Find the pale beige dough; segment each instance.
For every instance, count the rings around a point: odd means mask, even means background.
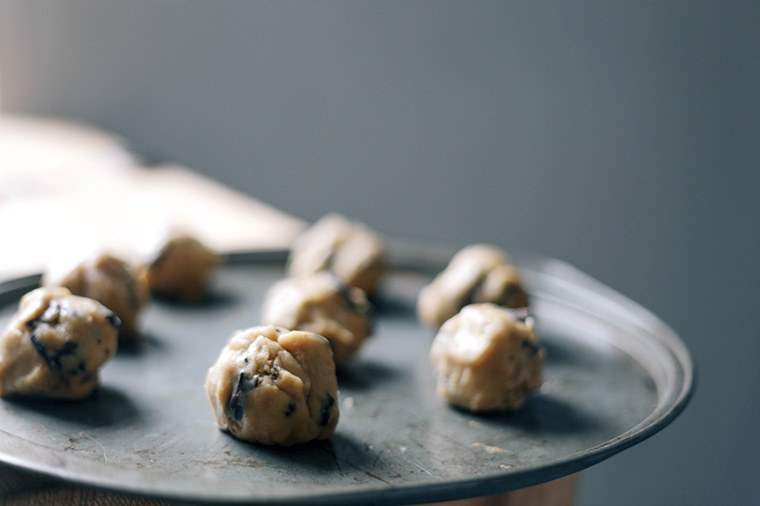
[[[16,314],[0,338],[0,396],[18,395],[70,399],[81,399],[88,396],[98,386],[98,369],[115,354],[117,347],[117,330],[120,323],[112,311],[94,300],[72,295],[66,288],[40,288],[26,294],[21,300]]]
[[[530,318],[523,321],[508,309],[490,303],[468,305],[441,327],[431,347],[431,360],[436,373],[438,393],[451,404],[473,411],[513,410],[519,408],[530,395],[541,387],[544,350],[539,344]]]
[[[326,338],[310,332],[289,330],[272,326],[260,326],[237,332],[222,351],[216,362],[208,371],[206,383],[207,394],[219,427],[240,439],[257,443],[287,446],[319,439],[327,439],[333,434],[339,417],[337,383],[331,349]]]
[[[479,244],[469,246],[459,251],[452,259],[446,268],[427,286],[419,294],[417,308],[419,318],[430,327],[437,328],[454,315],[465,305],[472,303],[488,302],[511,308],[525,308],[529,305],[528,295],[523,287],[519,273],[502,250],[490,245]]]
[[[372,330],[370,305],[362,289],[347,286],[330,273],[321,272],[316,274],[282,280],[271,287],[264,302],[262,319],[263,323],[313,332],[323,336],[328,339],[333,350],[335,362],[339,365],[349,360],[360,348]]]
[[[138,334],[138,318],[141,311],[148,302],[149,294],[144,270],[132,266],[126,262],[108,253],[102,253],[77,265],[72,269],[58,274],[51,272],[46,273],[44,280],[45,286],[62,286],[69,289],[74,295],[78,295],[96,300],[115,312],[123,324],[118,337],[124,341],[133,340]]]
[[[330,271],[348,285],[360,288],[370,296],[376,291],[384,271],[384,243],[377,234],[361,223],[351,222],[338,214],[329,214],[317,221],[293,243],[289,260],[289,275],[300,276],[322,271]]]
[[[197,239],[189,235],[183,234],[173,236],[163,244],[153,260],[147,266],[147,279],[149,287],[154,294],[187,302],[198,302],[206,295],[210,279],[221,260],[219,256]]]

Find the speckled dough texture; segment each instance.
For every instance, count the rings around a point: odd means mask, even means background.
[[[263,307],[263,323],[313,332],[327,338],[333,350],[335,362],[339,365],[349,360],[360,348],[372,330],[369,302],[361,289],[347,286],[330,273],[323,272],[296,278],[284,279],[272,286],[268,292]]]
[[[437,377],[437,392],[451,404],[476,412],[518,409],[529,395],[541,387],[544,350],[540,347],[530,319],[520,320],[508,309],[487,303],[467,306],[442,326],[433,343],[431,350],[431,360]]]
[[[456,254],[445,269],[427,286],[421,291],[418,300],[418,317],[431,328],[438,328],[467,304],[488,302],[511,308],[525,308],[529,305],[528,297],[516,268],[511,264],[507,255],[500,249],[489,245],[479,244],[466,247]]]
[[[163,245],[147,267],[147,281],[152,293],[164,297],[171,298],[187,302],[197,302],[203,299],[207,292],[210,279],[220,262],[220,258],[216,253],[192,236],[184,234],[171,237]]]
[[[103,253],[81,263],[70,270],[59,274],[51,272],[46,273],[44,280],[45,286],[61,286],[69,289],[73,294],[94,299],[112,310],[120,318],[122,325],[119,336],[124,342],[138,337],[138,318],[141,311],[148,302],[149,294],[144,271],[134,268],[126,262],[108,253]]]
[[[327,439],[333,434],[339,418],[337,383],[331,349],[326,338],[310,332],[294,331],[272,326],[261,326],[240,331],[234,335],[222,351],[216,363],[209,369],[206,382],[206,391],[219,427],[240,439],[257,443],[287,446],[319,439]]]
[[[381,280],[384,270],[384,243],[377,234],[361,223],[352,222],[337,214],[329,214],[320,219],[298,238],[292,246],[288,269],[291,276],[300,276],[322,271],[330,271],[348,285],[360,288],[370,295],[375,292]]]
[[[16,395],[68,399],[82,399],[91,394],[98,384],[98,370],[117,350],[117,329],[120,322],[111,310],[91,299],[71,295],[66,288],[40,288],[28,293],[21,299],[17,313],[0,338],[0,396]]]

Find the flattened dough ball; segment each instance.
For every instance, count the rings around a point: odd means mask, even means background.
[[[123,340],[133,340],[137,335],[137,326],[139,314],[148,301],[149,295],[144,273],[134,268],[124,261],[110,254],[103,253],[81,263],[62,275],[58,275],[48,272],[43,283],[47,286],[62,286],[69,289],[73,294],[93,299],[101,303],[116,313],[122,323],[119,337]]]
[[[219,427],[240,439],[253,442],[286,446],[318,439],[327,439],[333,434],[339,418],[337,385],[332,352],[326,338],[310,332],[294,331],[272,326],[260,326],[237,332],[222,351],[215,364],[209,369],[206,382],[206,390]]]
[[[150,289],[154,294],[187,302],[196,302],[201,300],[206,294],[210,278],[220,262],[218,255],[194,237],[183,234],[174,236],[164,243],[153,260],[147,267],[147,279]]]
[[[313,275],[284,279],[272,286],[268,293],[263,306],[263,323],[318,333],[328,339],[332,348],[336,364],[343,364],[358,351],[372,330],[370,305],[362,289],[347,286],[330,273],[322,272]]]
[[[503,251],[491,245],[478,244],[465,247],[454,256],[446,268],[427,286],[421,292],[418,299],[418,314],[420,319],[432,328],[438,328],[467,304],[488,302],[510,308],[526,308],[529,303],[528,296],[522,285],[522,281],[516,268],[509,263],[509,259]]]
[[[348,285],[360,288],[370,295],[374,293],[378,286],[384,271],[384,244],[377,234],[361,223],[351,222],[338,214],[329,214],[320,219],[298,238],[292,246],[289,262],[289,275],[296,277],[322,271],[330,271]]]
[[[467,306],[442,326],[433,343],[431,350],[431,360],[436,373],[438,393],[451,404],[473,411],[513,410],[519,408],[530,394],[541,387],[544,350],[539,345],[531,320],[521,321],[508,309],[487,303]]]
[[[16,395],[71,399],[80,399],[88,396],[98,385],[98,369],[112,357],[117,348],[117,331],[120,321],[111,310],[94,300],[73,295],[65,288],[40,288],[25,295],[21,300],[17,313],[0,338],[0,396]]]

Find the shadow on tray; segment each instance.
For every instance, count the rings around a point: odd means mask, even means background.
[[[468,416],[474,416],[478,422],[493,426],[508,426],[521,429],[528,433],[567,434],[581,434],[593,432],[599,428],[601,422],[590,414],[581,410],[569,403],[555,397],[543,394],[539,394],[529,399],[521,409],[510,413],[477,414],[467,413]],[[464,414],[463,410],[456,409]]]
[[[188,311],[194,311],[202,309],[215,309],[227,307],[236,303],[239,298],[233,291],[219,287],[213,287],[204,298],[196,302],[188,302],[158,295],[153,295],[153,300],[161,305],[172,309]]]
[[[361,470],[372,480],[386,481],[379,475],[386,464],[379,453],[374,452],[372,448],[339,431],[326,441],[316,441],[290,447],[282,447],[251,444],[236,440],[231,440],[225,452],[227,461],[235,462],[239,461],[250,467],[255,461],[255,467],[262,465],[271,466],[284,466],[295,472],[301,471],[309,473],[334,475],[335,472],[341,473],[347,470]]]
[[[129,397],[117,389],[106,385],[101,385],[89,398],[79,401],[56,400],[37,398],[10,398],[6,400],[14,409],[31,411],[49,418],[93,428],[100,427],[114,427],[128,424],[140,416],[139,410]]]
[[[382,292],[370,299],[376,317],[414,317],[416,310],[414,302],[406,300],[392,294],[386,292]]]
[[[396,380],[406,373],[403,369],[393,367],[383,363],[370,360],[363,359],[357,362],[351,362],[340,367],[337,371],[337,376],[339,387],[351,390],[356,390],[360,391],[372,389],[380,384]]]
[[[143,332],[133,340],[121,342],[120,341],[116,355],[117,358],[132,358],[139,357],[146,354],[159,352],[165,350],[166,343],[150,332]]]

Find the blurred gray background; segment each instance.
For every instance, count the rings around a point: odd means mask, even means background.
[[[147,159],[179,161],[308,220],[334,209],[366,221],[385,233],[450,244],[485,241],[564,258],[655,311],[684,337],[699,364],[698,393],[682,418],[654,438],[584,473],[580,505],[757,504],[756,468],[760,421],[760,332],[756,317],[760,276],[758,121],[760,9],[753,3],[685,1],[642,2],[286,1],[211,1],[0,0],[0,88],[5,109],[78,118],[123,134]]]

